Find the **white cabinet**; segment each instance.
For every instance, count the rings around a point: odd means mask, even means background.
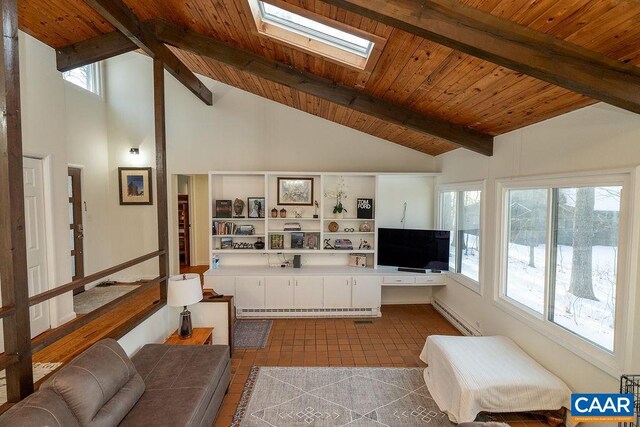
[[[347,308],[351,307],[351,295],[352,293],[351,276],[324,276],[324,301],[323,308]]]
[[[213,289],[216,293],[226,295],[230,295],[235,296],[235,277],[231,276],[212,276],[204,275],[204,289]]]
[[[324,291],[323,286],[323,277],[305,276],[307,277],[298,277],[294,279],[295,286],[294,299],[294,308],[322,308]]]
[[[294,303],[294,295],[293,278],[286,276],[265,277],[265,306],[268,308],[291,308]]]
[[[361,308],[380,307],[381,303],[381,289],[380,278],[374,275],[372,276],[352,276],[352,307]]]
[[[236,307],[241,309],[244,308],[265,308],[265,296],[264,277],[252,277],[248,276],[246,277],[238,276],[236,279]]]

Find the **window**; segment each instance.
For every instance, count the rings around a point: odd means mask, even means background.
[[[474,287],[479,288],[480,247],[481,201],[482,192],[479,184],[462,188],[449,188],[440,190],[439,212],[440,228],[451,232],[449,255],[449,269],[471,280]]]
[[[501,258],[501,298],[547,325],[567,338],[564,342],[576,339],[610,355],[617,352],[618,336],[622,336],[619,326],[621,317],[619,303],[622,289],[619,269],[625,254],[624,244],[620,240],[622,223],[623,189],[627,178],[622,175],[585,178],[549,180],[542,185],[524,187],[510,183],[503,187],[504,218],[502,230],[504,240]]]
[[[98,95],[100,95],[100,88],[99,63],[94,63],[76,68],[62,73],[63,79],[73,84]]]
[[[361,69],[365,68],[376,44],[373,40],[379,37],[364,33],[360,30],[312,13],[306,10],[290,6],[285,9],[260,0],[248,0],[250,5],[259,33],[305,50],[325,56],[329,59]],[[300,13],[294,13],[294,9]]]

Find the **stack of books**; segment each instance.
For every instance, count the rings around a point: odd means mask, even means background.
[[[337,250],[353,250],[353,245],[350,239],[336,239],[335,241],[335,245],[334,245]]]
[[[236,234],[237,227],[235,223],[231,222],[217,221],[212,221],[212,235],[229,235]]]

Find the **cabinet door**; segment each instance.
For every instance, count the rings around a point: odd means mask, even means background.
[[[265,304],[264,277],[242,277],[238,276],[236,279],[236,308],[264,308]]]
[[[351,303],[352,289],[351,277],[347,276],[324,276],[324,308],[351,308]]]
[[[205,274],[204,279],[205,282],[204,287],[206,289],[213,289],[216,293],[226,295],[230,295],[235,296],[235,276],[206,276]]]
[[[293,280],[291,277],[283,276],[265,277],[265,307],[270,308],[293,308],[294,302],[294,295]]]
[[[295,285],[295,296],[294,300],[295,304],[295,308],[321,308],[323,305],[323,277],[299,277],[294,279]]]
[[[377,276],[354,276],[352,279],[352,306],[359,308],[379,308],[381,304],[381,291],[380,278]]]

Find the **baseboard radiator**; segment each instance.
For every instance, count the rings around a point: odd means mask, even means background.
[[[441,302],[434,298],[431,305],[442,315],[455,327],[464,335],[469,336],[481,336],[482,334],[479,330],[472,326],[458,315],[450,308]]]
[[[257,317],[279,317],[283,318],[300,317],[380,317],[380,308],[254,308],[236,308],[236,314],[238,318]]]

